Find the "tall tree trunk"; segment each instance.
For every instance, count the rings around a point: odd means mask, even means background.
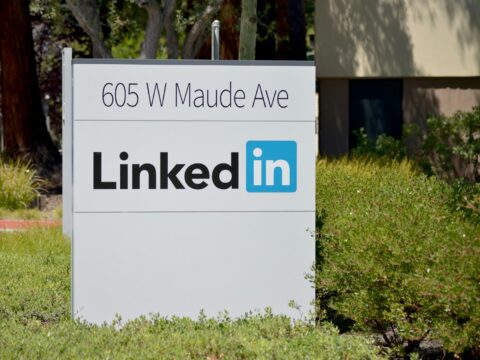
[[[290,39],[292,51],[291,58],[295,60],[306,60],[306,54],[307,50],[306,43],[306,27],[305,4],[305,0],[290,0],[290,12],[291,16],[290,23]]]
[[[176,0],[166,0],[165,3],[165,22],[164,20],[166,35],[168,59],[177,59],[179,54],[179,50],[178,37],[176,31],[175,24],[175,20]]]
[[[256,60],[276,60],[276,38],[274,28],[275,30],[276,12],[276,0],[257,0],[257,28],[256,51]]]
[[[306,60],[306,30],[305,7],[305,0],[277,0],[277,59],[282,60]]]
[[[60,156],[48,133],[42,108],[35,63],[28,0],[16,0],[14,1],[0,1],[0,15],[2,19],[0,23],[0,59],[2,67],[1,76],[2,102],[2,108],[4,131],[4,143],[7,154],[13,157],[20,157],[25,158],[48,170],[54,170],[56,166],[60,164]]]
[[[148,1],[142,0],[136,2],[141,6],[144,7],[147,12],[148,16],[147,25],[146,25],[144,41],[143,42],[141,51],[140,58],[145,59],[152,59],[156,58],[156,54],[159,42],[163,28],[163,13],[162,8],[160,4],[157,0],[150,0]]]
[[[239,56],[240,60],[254,60],[255,58],[256,37],[257,25],[257,18],[256,14],[257,6],[257,0],[242,0],[241,24],[240,31],[239,52]]]
[[[96,0],[66,0],[67,5],[83,30],[88,34],[92,42],[93,50],[93,56],[99,58],[110,58],[112,57],[110,49],[105,45],[104,38],[101,26],[99,11]]]

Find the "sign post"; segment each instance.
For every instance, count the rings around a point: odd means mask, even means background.
[[[211,59],[214,60],[219,60],[220,58],[220,21],[215,19],[212,23],[212,33],[211,44],[212,42],[211,49]]]
[[[289,300],[294,300],[306,310],[314,299],[314,290],[304,277],[314,262],[315,164],[314,70],[312,63],[298,62],[177,61],[73,59],[72,68],[73,198],[72,234],[73,270],[72,299],[73,317],[95,323],[110,322],[119,314],[124,320],[155,313],[165,316],[181,316],[196,317],[202,309],[210,316],[226,310],[234,317],[270,306],[274,312],[298,317],[296,311],[288,307]],[[67,98],[64,112],[70,112]]]

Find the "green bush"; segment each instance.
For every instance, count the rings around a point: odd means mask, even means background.
[[[364,337],[356,335],[339,335],[337,330],[331,325],[316,327],[312,324],[304,322],[293,323],[289,318],[273,315],[270,311],[233,320],[224,314],[213,320],[201,315],[197,321],[183,318],[166,319],[158,317],[149,320],[141,319],[125,323],[119,321],[107,326],[95,326],[73,321],[69,319],[70,279],[70,244],[62,238],[61,229],[49,229],[10,233],[0,233],[0,359],[211,359],[374,359],[381,358],[376,348]]]
[[[350,155],[354,157],[366,157],[385,158],[399,160],[405,158],[407,151],[403,141],[384,134],[379,135],[375,141],[371,140],[366,133],[364,128],[361,128],[352,132],[357,139],[357,146],[351,150]]]
[[[350,321],[356,328],[382,334],[387,343],[401,351],[401,343],[408,342],[407,350],[414,349],[420,340],[428,338],[441,339],[446,350],[459,354],[466,352],[480,354],[480,228],[450,211],[448,203],[451,190],[447,184],[415,172],[407,161],[378,164],[370,161],[341,159],[334,161],[319,161],[317,168],[317,202],[319,234],[316,283],[321,317],[336,321],[344,325]]]
[[[480,182],[480,107],[474,107],[471,112],[467,112],[459,111],[452,116],[448,117],[442,116],[430,116],[427,120],[428,131],[423,141],[423,151],[422,158],[432,173],[438,177],[451,182],[459,178],[471,183]]]
[[[452,184],[449,200],[449,205],[451,209],[458,212],[467,220],[472,222],[477,225],[480,225],[480,183],[469,183],[459,179]]]
[[[38,194],[40,183],[35,171],[28,163],[23,163],[19,161],[4,161],[0,160],[0,208],[4,208],[12,210],[26,208],[31,204]]]

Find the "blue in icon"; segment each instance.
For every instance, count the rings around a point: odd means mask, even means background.
[[[246,145],[246,188],[247,192],[295,192],[297,187],[297,145],[295,141],[248,141]]]

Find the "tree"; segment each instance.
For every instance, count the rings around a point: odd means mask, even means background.
[[[36,70],[28,0],[17,0],[15,1],[0,1],[0,15],[2,19],[0,23],[0,58],[2,69],[1,74],[2,108],[4,131],[4,141],[5,151],[8,156],[25,158],[40,166],[43,174],[57,170],[61,160],[57,149],[54,145],[47,130],[45,118],[43,113]]]
[[[240,31],[239,52],[239,56],[240,60],[254,60],[255,58],[256,37],[257,27],[257,0],[242,0],[241,24]]]
[[[111,57],[111,52],[105,44],[100,19],[99,11],[96,0],[66,0],[68,6],[81,27],[89,36],[92,42],[93,52],[94,57],[108,58]]]
[[[182,56],[183,59],[194,59],[201,49],[202,46],[209,36],[210,25],[214,17],[218,12],[222,4],[223,0],[209,0],[203,11],[188,31],[183,45]]]
[[[62,100],[61,96],[62,70],[62,59],[58,50],[68,46],[72,48],[78,57],[91,57],[93,48],[90,39],[79,26],[63,0],[30,0],[30,15],[38,80],[42,103],[47,120],[47,127],[52,139],[57,146],[61,139],[62,123]]]
[[[277,0],[277,59],[282,60],[306,60],[306,29],[305,6],[305,0]]]
[[[257,0],[257,26],[256,49],[256,60],[272,60],[276,59],[276,1],[268,0]]]
[[[220,52],[220,59],[225,60],[237,60],[239,52],[239,28],[238,24],[240,17],[241,0],[224,0],[219,11],[216,18],[220,21],[220,37],[221,41]],[[204,43],[196,58],[203,59],[211,59],[211,37],[209,36]]]
[[[147,12],[145,30],[139,57],[144,58],[156,58],[160,38],[165,30],[169,58],[177,58],[179,53],[179,38],[176,31],[175,13],[179,5],[176,0],[165,0],[161,2],[157,0],[132,0],[130,1]],[[208,36],[208,30],[210,23],[221,7],[223,0],[209,0],[193,3],[189,0],[188,8],[203,8],[195,16],[194,22],[187,29],[182,46],[181,54],[184,59],[195,58]],[[94,50],[94,56],[101,57],[111,57],[111,50],[108,46],[100,24],[100,8],[95,0],[66,0],[69,8],[81,27],[91,38]]]

